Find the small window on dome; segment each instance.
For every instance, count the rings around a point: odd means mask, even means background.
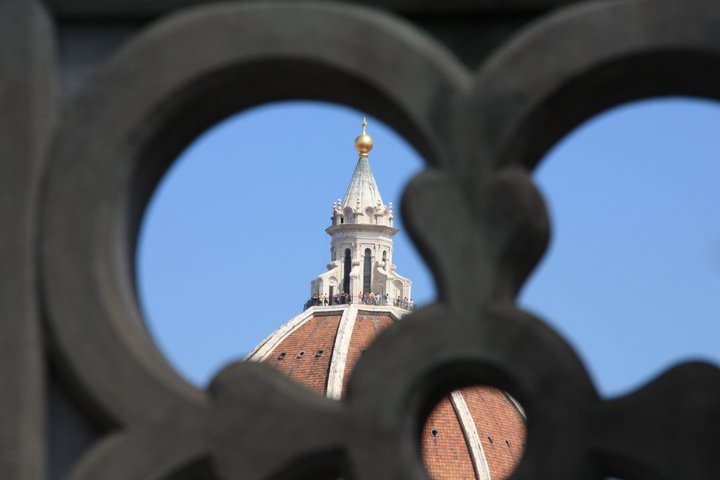
[[[318,350],[315,355],[315,358],[320,358],[324,352],[324,350]]]
[[[509,446],[510,448],[510,444],[508,440],[505,440],[505,442],[508,448]]]
[[[296,358],[298,358],[298,359],[304,356],[305,352],[304,351],[300,351],[297,355]]]
[[[344,224],[344,219],[341,215],[340,219],[340,223],[343,224]]]
[[[439,433],[438,430],[434,429],[432,429],[431,432],[432,437],[437,437]]]
[[[285,351],[284,353],[283,351],[282,354],[281,352],[277,358],[278,362],[279,361],[285,360],[284,359],[286,355]]]
[[[489,436],[487,437],[490,443],[493,444],[493,440],[491,436]]]

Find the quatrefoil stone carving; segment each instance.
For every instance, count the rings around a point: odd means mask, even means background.
[[[628,479],[717,479],[720,412],[720,374],[716,366],[689,363],[677,366],[634,393],[613,400],[601,399],[573,348],[541,320],[516,307],[513,296],[544,253],[549,233],[546,209],[529,173],[549,146],[584,119],[614,104],[644,96],[682,93],[720,98],[720,5],[713,1],[638,0],[589,3],[559,11],[521,30],[472,73],[441,45],[403,20],[371,9],[341,4],[275,4],[202,6],[163,18],[134,37],[95,75],[62,114],[49,153],[40,195],[39,239],[42,297],[54,350],[90,409],[115,429],[86,455],[71,473],[74,480],[169,478],[192,465],[205,465],[220,478],[336,478],[373,479],[426,478],[416,436],[430,406],[452,389],[479,383],[506,389],[519,399],[528,412],[527,450],[512,479],[601,479],[610,474]],[[227,366],[204,392],[182,381],[146,334],[135,296],[132,257],[140,215],[158,179],[191,138],[225,115],[268,101],[290,98],[321,99],[363,108],[398,128],[428,160],[428,167],[407,187],[401,207],[410,233],[435,276],[440,299],[384,332],[360,360],[350,380],[347,398],[335,402],[312,395],[267,366],[238,363]]]

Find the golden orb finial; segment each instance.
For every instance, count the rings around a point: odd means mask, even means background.
[[[362,128],[362,133],[355,140],[355,149],[360,153],[360,157],[368,158],[368,153],[373,147],[373,141],[371,136],[366,133],[367,122],[366,117],[363,117]]]

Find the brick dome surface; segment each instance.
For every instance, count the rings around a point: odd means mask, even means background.
[[[499,390],[487,387],[470,387],[454,392],[439,403],[428,418],[422,434],[422,451],[425,464],[431,478],[439,480],[471,479],[492,480],[507,478],[521,457],[524,445],[525,429],[524,413],[511,397]],[[294,318],[268,337],[247,358],[269,364],[315,392],[333,398],[339,398],[344,394],[351,371],[363,351],[383,329],[401,318],[406,311],[395,307],[363,305],[314,306]]]

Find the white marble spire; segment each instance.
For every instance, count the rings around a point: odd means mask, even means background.
[[[369,163],[368,155],[373,147],[373,141],[366,131],[367,122],[364,117],[362,132],[355,140],[355,148],[359,153],[359,158],[343,199],[333,205],[333,223],[354,224],[371,224],[392,227],[394,217],[391,203],[387,205],[384,203]]]
[[[373,141],[366,131],[367,122],[364,118],[362,133],[355,139],[355,148],[359,153],[359,158],[343,200],[334,201],[332,213],[332,225],[325,230],[331,235],[331,261],[326,272],[318,276],[312,283],[311,289],[312,295],[332,295],[345,293],[354,298],[372,293],[374,297],[380,296],[385,302],[402,303],[410,299],[412,281],[398,274],[392,261],[393,251],[393,237],[399,231],[393,226],[394,218],[392,203],[384,204],[369,164],[368,155],[373,146]]]
[[[361,156],[358,161],[342,202],[342,206],[343,210],[348,207],[362,211],[369,207],[375,208],[385,206],[376,182],[369,164],[368,158]]]

